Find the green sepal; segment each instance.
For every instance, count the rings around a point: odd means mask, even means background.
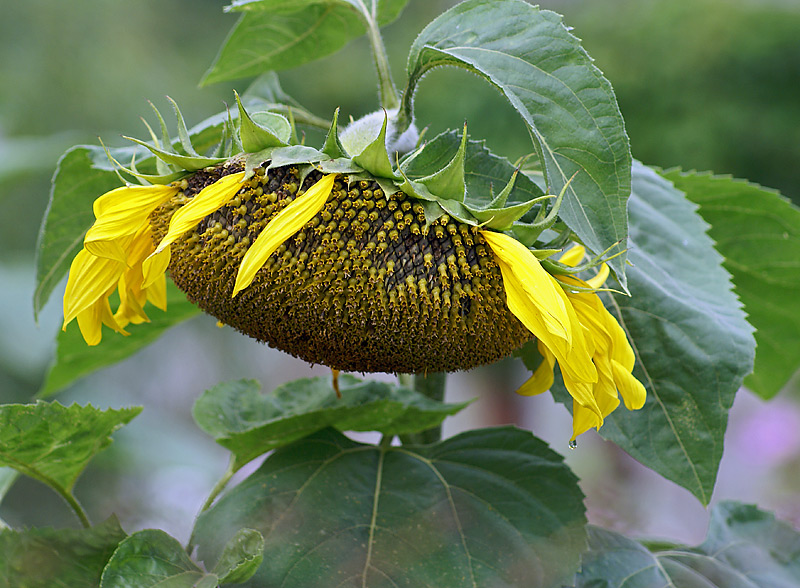
[[[536,204],[550,197],[551,196],[543,196],[518,204],[508,207],[503,207],[480,209],[475,208],[465,204],[464,208],[484,227],[499,231],[504,231],[508,230],[512,227],[513,223],[521,218]]]
[[[165,185],[180,179],[184,177],[187,173],[184,169],[163,175],[145,174],[138,172],[135,163],[135,153],[133,154],[130,165],[127,168],[112,156],[109,150],[103,144],[103,147],[109,160],[112,164],[118,168],[118,171],[129,175],[137,179],[142,180],[151,184],[158,184]]]
[[[347,153],[340,141],[338,135],[338,120],[339,110],[338,106],[334,112],[332,122],[323,146],[322,151],[332,159],[344,158],[348,157]]]
[[[156,169],[158,174],[165,175],[172,171],[173,171],[165,161],[157,157],[156,160]],[[161,149],[161,143],[149,123],[142,117],[141,119],[148,131],[155,146]],[[154,105],[150,103],[160,120],[162,127],[162,135],[165,131],[165,124],[159,112]],[[170,145],[168,140],[165,145]]]
[[[358,154],[352,157],[352,161],[377,178],[377,177],[396,179],[397,177],[395,173],[386,148],[386,133],[388,117],[384,111],[384,119],[380,131],[375,139],[364,147]]]
[[[444,198],[432,193],[425,184],[408,178],[404,173],[402,169],[399,169],[400,174],[404,180],[400,183],[395,182],[399,189],[415,199],[430,202],[435,202],[439,208],[457,220],[466,224],[475,225],[479,224],[467,209],[462,202],[457,200]],[[426,219],[426,227],[442,216],[436,207],[424,207],[424,211]]]
[[[176,102],[171,97],[167,96],[167,100],[172,104],[176,117],[178,134],[180,143],[187,155],[194,156],[200,156],[195,150],[191,142],[185,122],[181,112]]]
[[[274,113],[264,112],[255,113],[252,117],[246,111],[237,92],[234,92],[239,112],[241,143],[245,152],[258,152],[267,148],[284,146],[288,144],[292,131],[290,123],[282,116]]]
[[[245,179],[249,179],[254,174],[254,170],[266,162],[270,162],[266,170],[274,168],[292,165],[305,165],[319,162],[327,157],[321,152],[311,147],[300,145],[289,145],[291,146],[274,147],[270,147],[254,153],[245,153],[243,156],[244,165],[246,173]]]
[[[416,182],[425,186],[430,193],[434,194],[437,198],[463,202],[466,194],[466,187],[464,163],[467,141],[467,129],[465,124],[464,126],[461,141],[456,153],[447,165],[435,173],[416,180]],[[424,145],[419,152],[425,150]]]
[[[135,138],[124,136],[126,139],[145,147],[153,153],[160,160],[169,164],[174,164],[187,171],[197,171],[209,166],[213,166],[226,161],[226,158],[214,158],[198,156],[187,156],[169,152],[149,144],[144,141]]]
[[[324,173],[357,174],[363,174],[364,169],[355,164],[351,159],[344,157],[327,160],[322,160],[318,167]]]

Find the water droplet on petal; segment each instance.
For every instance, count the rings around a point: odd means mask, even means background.
[[[571,450],[573,450],[577,448],[577,440],[571,440],[568,445]]]

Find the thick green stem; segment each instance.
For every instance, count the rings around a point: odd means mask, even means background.
[[[73,510],[84,528],[90,528],[92,525],[85,511],[70,491],[62,491],[59,487],[53,486],[66,501]]]
[[[387,110],[392,110],[397,109],[400,105],[400,100],[392,79],[387,55],[378,24],[376,20],[376,15],[372,14],[362,2],[358,2],[361,6],[362,16],[367,27],[367,34],[372,48],[373,58],[376,67],[378,79],[379,97],[382,107]]]
[[[414,376],[406,374],[400,374],[398,377],[402,385],[412,388],[427,397],[439,402],[443,401],[446,385],[447,374],[444,372],[438,372],[425,375],[420,375]],[[400,436],[403,444],[430,444],[441,440],[441,424],[430,429],[417,433]]]

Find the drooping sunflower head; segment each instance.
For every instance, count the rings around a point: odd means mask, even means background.
[[[482,149],[463,136],[438,138],[393,165],[386,146],[386,119],[373,142],[339,143],[335,117],[322,151],[288,143],[291,133],[255,121],[240,104],[239,121],[230,143],[241,149],[216,158],[171,153],[159,145],[147,147],[171,167],[160,179],[165,185],[129,186],[104,194],[95,202],[95,223],[86,235],[84,250],[75,258],[65,298],[65,327],[75,317],[89,345],[98,343],[103,323],[122,334],[127,324],[146,321],[145,303],[164,307],[164,272],[206,313],[250,336],[306,360],[339,370],[419,373],[467,369],[503,358],[535,336],[551,375],[534,375],[549,386],[556,361],[576,404],[576,422],[597,427],[614,406],[618,388],[628,402],[633,354],[611,315],[601,313],[602,304],[587,284],[589,301],[570,293],[571,277],[558,281],[540,264],[535,253],[506,232],[520,222],[528,237],[554,225],[560,199],[535,193],[525,200],[509,199],[519,175],[512,169],[502,190],[481,202],[469,197],[464,167],[470,150]],[[432,170],[430,152],[440,159],[447,141],[454,149]],[[117,290],[120,304],[113,312],[108,301]],[[640,405],[638,395],[628,406]]]

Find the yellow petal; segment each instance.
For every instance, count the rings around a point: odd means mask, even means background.
[[[578,265],[583,259],[585,255],[585,247],[576,244],[562,255],[559,260],[562,264],[573,267]]]
[[[531,320],[531,314],[538,314],[542,319],[548,331],[554,335],[563,339],[571,346],[572,331],[566,307],[567,302],[561,289],[544,269],[530,250],[513,238],[505,234],[491,231],[480,231],[483,237],[489,245],[499,263],[504,282],[508,282],[505,289],[509,302],[509,308],[539,339],[543,338],[531,328],[536,321]]]
[[[328,174],[319,180],[304,193],[296,198],[273,218],[246,252],[238,271],[233,292],[233,296],[251,284],[256,274],[273,252],[287,239],[293,235],[322,209],[330,194],[335,180],[335,174]]]
[[[122,274],[125,268],[124,264],[114,260],[95,257],[83,248],[76,256],[71,265],[63,302],[64,314],[63,330],[77,315],[89,309],[95,302],[108,296],[107,292],[115,286]]]
[[[528,396],[538,395],[548,390],[552,387],[554,379],[554,372],[555,358],[539,341],[539,349],[543,356],[543,360],[534,373],[517,391],[517,394]]]
[[[116,241],[121,237],[136,233],[147,221],[148,216],[160,205],[167,201],[180,190],[177,186],[133,186],[118,188],[99,197],[94,204],[94,211],[97,220],[87,232],[84,242],[85,248],[98,257],[107,257],[125,262],[125,253]]]
[[[602,425],[602,421],[595,412],[586,408],[574,400],[573,403],[573,435],[571,441],[591,428],[597,429]]]
[[[216,211],[235,196],[242,187],[241,183],[245,175],[244,171],[227,175],[202,190],[184,206],[174,213],[170,222],[168,232],[159,244],[155,252],[159,253],[189,230],[193,229],[202,219]]]
[[[167,307],[166,276],[162,273],[157,275],[154,281],[146,288],[147,300],[162,311],[166,311]]]
[[[152,255],[143,260],[142,264],[143,276],[144,277],[142,287],[149,288],[158,279],[163,278],[169,264],[171,255],[171,248],[167,247],[158,253]]]
[[[607,279],[609,275],[610,271],[608,265],[605,263],[603,263],[600,268],[598,272],[595,276],[591,278],[586,281],[587,285],[591,287],[596,289],[602,287]]]
[[[632,375],[630,371],[617,362],[612,359],[611,364],[614,374],[615,382],[623,398],[626,407],[630,410],[636,410],[642,408],[646,399],[646,390],[640,381]]]

